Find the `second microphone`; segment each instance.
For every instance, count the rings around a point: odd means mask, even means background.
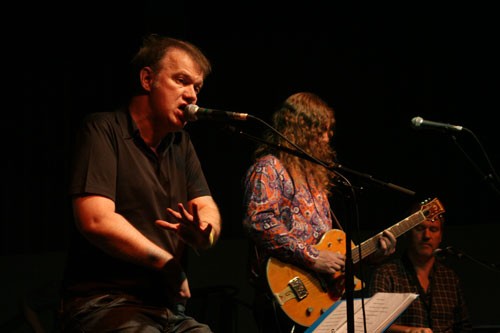
[[[237,120],[244,121],[248,120],[250,116],[245,113],[241,113],[218,110],[205,108],[202,108],[194,104],[188,104],[184,109],[184,116],[187,121],[208,120]]]

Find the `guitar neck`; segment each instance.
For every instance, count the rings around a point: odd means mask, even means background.
[[[377,250],[380,236],[383,234],[381,232],[357,246],[352,248],[352,255],[353,263],[355,264],[373,253]],[[397,238],[415,226],[419,224],[425,220],[425,216],[420,210],[385,230],[389,231]],[[359,248],[361,251],[361,258],[360,255]]]

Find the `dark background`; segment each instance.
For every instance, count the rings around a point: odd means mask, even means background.
[[[416,192],[414,197],[345,174],[355,186],[364,188],[357,193],[361,227],[389,225],[406,215],[407,201],[439,197],[448,212],[450,224],[498,223],[497,207],[500,195],[489,187],[483,176],[492,172],[486,160],[487,154],[494,169],[499,164],[497,123],[495,119],[498,69],[496,43],[498,25],[488,8],[470,7],[439,8],[435,7],[400,8],[364,7],[346,10],[311,5],[292,10],[282,7],[272,10],[255,5],[220,12],[211,7],[146,2],[141,5],[125,5],[109,8],[80,4],[70,10],[64,7],[32,6],[30,12],[12,12],[25,32],[13,30],[4,43],[5,71],[12,74],[4,77],[9,108],[4,109],[3,133],[4,159],[1,170],[5,178],[2,194],[2,221],[16,221],[2,225],[2,251],[6,253],[34,252],[64,247],[67,207],[64,194],[68,160],[75,129],[84,114],[110,109],[122,100],[128,62],[147,32],[156,32],[188,39],[201,47],[213,63],[214,69],[199,97],[199,106],[248,113],[266,121],[279,103],[292,93],[305,90],[317,93],[336,110],[337,129],[333,144],[343,165],[381,181],[398,185]],[[241,177],[249,164],[254,142],[226,131],[216,122],[196,122],[188,125],[225,221],[224,237],[240,237]],[[415,115],[430,120],[464,126],[476,136],[477,140],[468,132],[447,133],[431,130],[417,131],[410,126]],[[251,133],[260,133],[263,124],[252,122],[235,124]],[[462,153],[452,138],[453,133],[469,157]]]
[[[213,72],[206,81],[197,104],[203,107],[248,113],[267,122],[272,111],[291,93],[310,90],[325,99],[336,111],[337,129],[333,142],[342,165],[375,178],[376,182],[344,173],[356,188],[356,207],[359,211],[359,222],[343,218],[343,224],[352,224],[354,229],[379,231],[406,217],[409,204],[415,200],[438,197],[447,211],[447,225],[464,231],[451,245],[470,247],[469,231],[480,232],[473,244],[480,244],[489,260],[500,262],[495,246],[481,241],[481,232],[498,229],[500,196],[485,179],[499,164],[497,106],[499,65],[498,22],[495,9],[482,5],[407,5],[343,7],[306,2],[296,7],[290,3],[245,3],[226,5],[145,1],[140,3],[107,5],[84,2],[63,5],[37,4],[11,6],[3,14],[16,24],[4,24],[2,45],[4,105],[2,127],[2,194],[0,255],[5,259],[49,253],[63,253],[68,245],[69,207],[65,192],[68,162],[75,130],[84,114],[109,110],[122,100],[128,62],[146,33],[155,32],[187,39],[199,46],[213,63]],[[241,179],[250,163],[254,142],[224,129],[221,123],[198,121],[188,126],[224,221],[223,240],[245,242],[241,227]],[[468,130],[454,133],[412,129],[410,120],[417,115],[429,120],[464,126]],[[263,124],[251,121],[233,124],[250,133],[260,133]],[[416,192],[412,197],[379,184],[392,183]],[[354,201],[338,198],[339,206],[353,208]]]

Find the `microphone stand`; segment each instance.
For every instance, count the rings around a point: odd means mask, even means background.
[[[337,184],[341,185],[345,188],[350,189],[353,199],[355,195],[354,189],[347,179],[339,172],[345,171],[351,174],[364,178],[382,186],[413,196],[415,192],[397,185],[378,180],[369,175],[350,169],[339,164],[328,165],[324,162],[319,160],[308,154],[264,121],[256,117],[248,115],[248,117],[259,121],[268,127],[290,143],[295,149],[272,143],[265,140],[246,133],[241,130],[236,130],[235,126],[227,125],[226,128],[231,132],[236,132],[240,135],[253,141],[263,143],[274,148],[294,155],[300,158],[308,160],[324,167],[338,175]],[[354,320],[354,306],[353,302],[354,296],[354,279],[351,244],[352,244],[351,231],[351,223],[347,223],[345,233],[346,247],[345,282],[346,280],[345,294],[347,317],[347,333],[355,333]],[[357,215],[353,211],[353,219]]]
[[[472,256],[457,248],[450,246],[449,246],[445,248],[445,255],[442,257],[447,258],[448,253],[449,254],[454,256],[458,259],[466,258],[473,262],[486,268],[493,271],[500,272],[500,263],[488,263],[483,260],[480,260]]]
[[[500,196],[500,178],[496,172],[486,151],[480,141],[474,133],[474,132],[464,127],[462,129],[471,135],[472,137],[478,145],[483,155],[490,172],[483,172],[481,169],[474,161],[460,144],[457,140],[455,135],[450,136],[455,144],[479,174],[487,183],[496,194]]]

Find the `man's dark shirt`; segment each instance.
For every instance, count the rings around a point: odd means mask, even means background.
[[[407,256],[403,255],[401,259],[394,259],[376,268],[370,281],[370,294],[372,295],[377,292],[392,292],[403,293],[412,292],[420,295],[394,323],[410,326],[431,328],[434,333],[453,332],[471,332],[471,325],[459,277],[451,268],[436,260],[429,277],[430,281],[429,289],[425,293],[419,283],[414,269]]]
[[[116,213],[123,215],[131,224],[154,243],[180,258],[185,247],[174,232],[164,230],[155,225],[155,220],[160,219],[171,221],[171,216],[167,216],[166,208],[170,207],[176,210],[179,202],[184,204],[197,197],[211,194],[198,159],[187,132],[181,131],[167,135],[157,149],[156,155],[140,137],[138,129],[126,109],[115,112],[97,113],[87,116],[76,142],[69,191],[70,196],[77,196],[90,194],[103,196],[115,201]],[[108,292],[139,294],[157,293],[158,272],[113,258],[91,244],[75,230],[72,238],[64,284],[66,296],[86,296]]]

